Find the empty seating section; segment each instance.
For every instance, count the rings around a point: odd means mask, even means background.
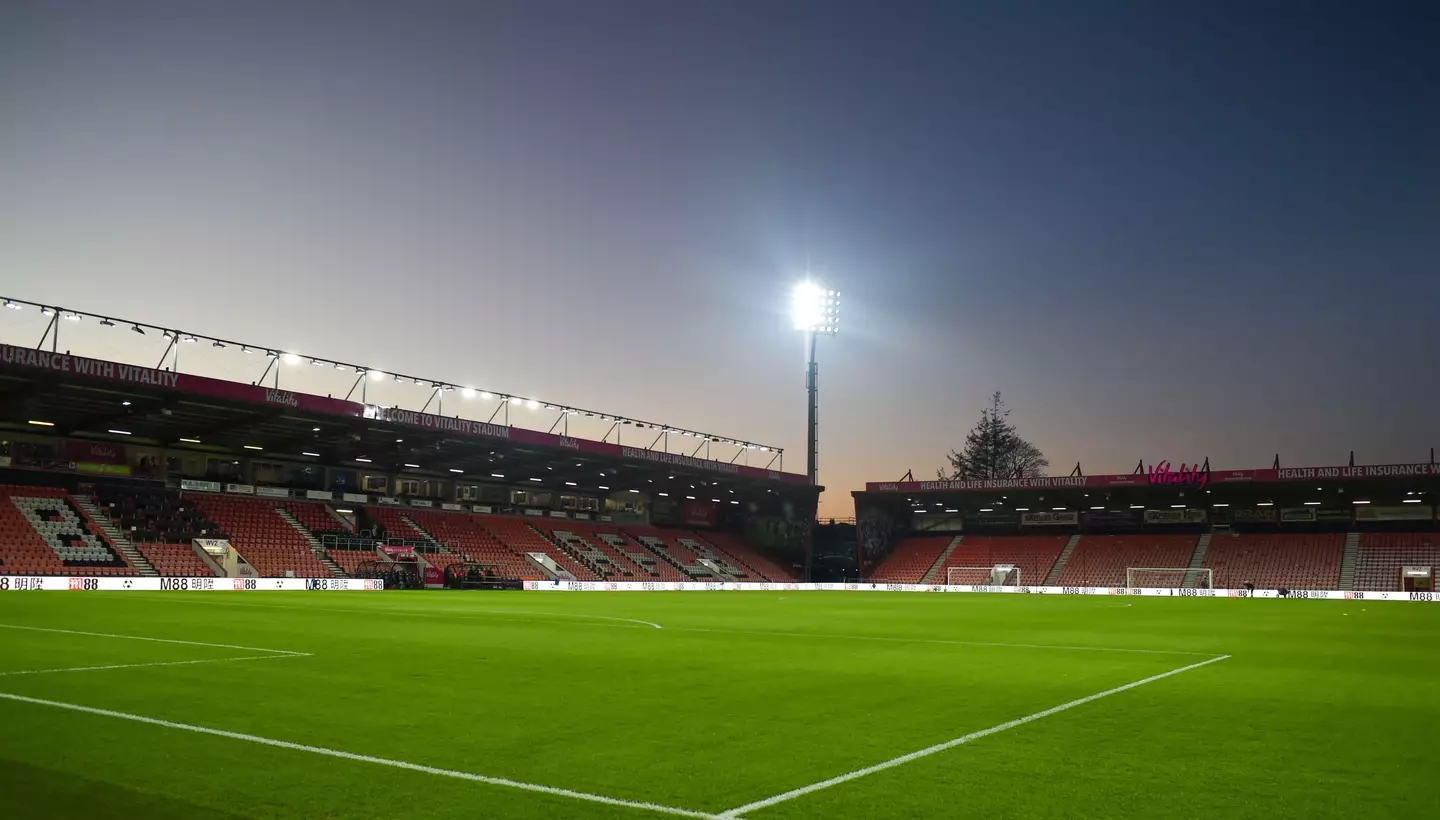
[[[950,535],[926,535],[909,537],[903,540],[885,561],[871,573],[868,580],[911,584],[920,583],[954,537]]]
[[[1340,572],[1345,543],[1345,534],[1244,534],[1234,535],[1214,534],[1206,553],[1205,565],[1213,570],[1215,587],[1221,589],[1237,589],[1247,582],[1261,588],[1338,589]]]
[[[325,554],[347,574],[353,577],[356,573],[360,564],[367,561],[379,561],[377,551],[373,549],[366,550],[344,549],[328,549]]]
[[[641,570],[640,578],[665,581],[688,581],[693,579],[664,557],[659,556],[634,539],[623,534],[612,526],[595,527],[595,537],[611,549],[627,558]]]
[[[1398,591],[1402,588],[1400,574],[1404,566],[1440,567],[1440,533],[1368,533],[1362,535],[1357,556],[1354,589],[1364,591]]]
[[[715,573],[701,563],[695,551],[682,544],[669,532],[652,527],[640,525],[626,525],[622,530],[628,537],[662,560],[680,568],[686,579],[715,579]]]
[[[742,567],[750,569],[755,576],[754,580],[763,580],[784,582],[797,580],[795,574],[789,569],[772,560],[745,543],[739,538],[728,533],[716,531],[709,531],[694,534],[709,543]]]
[[[1127,568],[1183,568],[1189,565],[1198,537],[1193,534],[1138,534],[1112,536],[1084,535],[1078,542],[1058,580],[1060,586],[1117,587],[1125,585]]]
[[[955,582],[967,584],[983,584],[988,580],[983,573],[947,573],[950,567],[992,567],[998,564],[1010,564],[1019,568],[1021,585],[1039,585],[1043,583],[1069,539],[1068,534],[1034,536],[998,536],[968,535],[963,538],[934,579],[934,583],[945,583],[949,575],[959,575]]]
[[[333,516],[324,503],[316,501],[281,500],[276,505],[284,509],[313,534],[324,533],[353,533],[352,527]]]
[[[176,491],[149,485],[136,484],[132,485],[102,484],[96,487],[94,503],[109,514],[113,523],[133,544],[140,545],[149,543],[188,544],[195,538],[227,538],[217,525],[206,517],[193,501]]]
[[[284,577],[288,571],[296,577],[321,578],[333,575],[314,553],[305,537],[277,512],[276,502],[272,500],[195,493],[191,498],[205,515],[228,533],[231,544],[262,577]]]
[[[367,508],[367,512],[372,519],[380,524],[390,538],[411,539],[425,538],[425,533],[413,525],[407,517],[410,511],[398,509],[392,507],[379,506]]]
[[[190,544],[136,543],[135,546],[160,575],[190,577],[210,577],[216,573],[196,554],[194,546]]]
[[[514,548],[484,526],[482,517],[466,513],[416,509],[397,510],[389,508],[377,507],[369,510],[372,517],[381,523],[391,537],[407,538],[426,537],[432,538],[449,550],[474,562],[495,566],[498,576],[514,579],[545,579],[546,574],[526,558],[522,551]],[[442,569],[449,564],[442,556],[436,556]]]
[[[519,552],[513,549],[502,540],[484,528],[473,514],[412,510],[409,517],[449,550],[464,556],[472,561],[496,566],[496,573],[502,577],[516,579],[543,579],[545,574]]]
[[[51,574],[62,575],[134,575],[139,574],[112,547],[104,535],[73,506],[68,493],[61,489],[23,486],[2,486],[0,490],[0,574],[27,575]]]
[[[647,570],[642,570],[634,561],[623,555],[599,537],[591,527],[580,522],[566,521],[562,523],[541,522],[538,528],[559,547],[603,577],[612,580],[628,581],[635,580],[655,580],[656,576]]]
[[[710,544],[699,540],[693,533],[679,534],[673,540],[682,549],[694,555],[699,563],[691,568],[692,575],[701,578],[713,578],[723,581],[754,581],[763,580],[752,570],[739,564],[733,558],[718,551]]]
[[[560,549],[523,520],[498,516],[475,516],[481,527],[510,549],[521,554],[534,552],[545,554],[562,569],[570,573],[578,580],[601,580],[599,574]]]

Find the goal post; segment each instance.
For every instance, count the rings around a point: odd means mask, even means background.
[[[1126,587],[1131,589],[1140,588],[1188,588],[1213,589],[1213,569],[1204,567],[1198,568],[1132,568],[1126,568]]]
[[[987,586],[1020,586],[1020,567],[1007,564],[998,564],[989,566],[949,567],[946,570],[946,585]]]

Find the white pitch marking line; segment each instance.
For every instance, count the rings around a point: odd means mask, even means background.
[[[551,616],[628,622],[645,625],[658,629],[663,628],[660,624],[638,619],[611,616],[595,615],[583,613],[567,613],[489,609],[478,609],[469,611],[480,613],[491,613],[518,614]]]
[[[685,817],[719,820],[718,815],[644,802],[632,801],[548,786],[433,767],[404,761],[381,758],[217,729],[169,721],[127,713],[0,692],[0,699],[68,710],[253,743],[273,747],[471,781],[596,803]]]
[[[750,812],[765,808],[873,774],[1050,716],[1119,693],[1230,658],[1230,655],[1221,655],[1211,659],[1169,671],[1062,704],[1055,707],[985,729],[868,767],[722,812],[719,817],[732,820]]]
[[[225,644],[116,634],[5,624],[0,624],[0,628],[30,631],[143,641],[218,648],[234,649],[269,653],[277,655],[296,656],[308,656],[312,653]]]
[[[0,673],[0,677],[32,675],[71,672],[81,672],[154,667],[159,667],[245,661],[287,659],[299,657],[307,657],[307,655],[273,655],[268,655],[227,658],[144,663],[32,670],[6,671]]]

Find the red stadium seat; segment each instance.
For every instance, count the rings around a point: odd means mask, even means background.
[[[912,584],[919,584],[956,536],[947,534],[915,536],[905,538],[871,575],[868,580],[878,582]],[[944,583],[943,571],[935,582]]]
[[[1057,581],[1059,586],[1092,587],[1118,587],[1126,585],[1126,568],[1183,568],[1188,566],[1199,537],[1193,534],[1135,534],[1110,536],[1090,535],[1082,536],[1069,558]]]
[[[1064,534],[1036,536],[1002,536],[966,535],[951,554],[934,579],[934,583],[946,583],[948,569],[954,567],[992,567],[998,564],[1011,564],[1020,569],[1020,583],[1024,585],[1040,585],[1048,575],[1070,536]],[[963,583],[986,583],[981,579],[964,579]]]
[[[1213,569],[1215,589],[1237,589],[1247,582],[1265,590],[1283,587],[1295,589],[1338,589],[1340,572],[1345,542],[1345,534],[1247,534],[1229,535],[1217,534],[1212,536],[1203,565]]]
[[[1361,536],[1357,558],[1354,589],[1364,591],[1398,591],[1402,589],[1400,575],[1404,566],[1421,566],[1440,568],[1440,533],[1366,533]]]
[[[4,485],[0,487],[0,575],[60,575],[131,576],[139,574],[102,531],[74,502],[68,492],[60,488]]]
[[[190,496],[204,513],[227,533],[234,548],[263,577],[283,577],[288,571],[296,577],[333,578],[335,574],[321,562],[304,536],[279,514],[277,507],[294,505],[302,502],[280,502],[264,499],[197,493]]]

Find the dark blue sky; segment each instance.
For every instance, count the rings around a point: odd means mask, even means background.
[[[784,321],[785,294],[809,261],[846,295],[842,336],[822,341],[822,476],[827,514],[847,514],[849,490],[866,481],[933,472],[997,388],[1057,471],[1126,472],[1138,460],[1211,458],[1214,467],[1317,464],[1422,459],[1436,442],[1433,319],[1440,282],[1440,6],[1430,2],[1043,3],[637,2],[394,3],[10,2],[0,5],[0,276],[4,292],[783,445],[788,469],[803,470],[804,410],[802,345]],[[39,334],[6,316],[5,340]]]

